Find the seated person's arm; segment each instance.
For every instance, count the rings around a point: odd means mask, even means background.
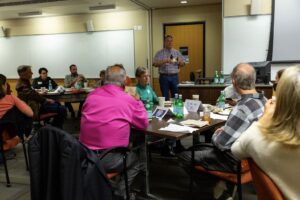
[[[143,103],[141,102],[143,101],[136,101],[131,105],[132,111],[132,119],[131,124],[135,127],[139,129],[146,129],[148,126],[148,116]]]
[[[34,80],[33,78],[32,87],[35,89],[40,89],[39,85],[38,87],[38,82],[36,78]]]
[[[25,88],[20,91],[18,91],[18,95],[21,96],[22,96],[27,99],[30,100],[35,101],[39,103],[44,103],[46,100],[46,98],[39,94],[39,93],[32,89]]]
[[[67,88],[73,87],[75,83],[76,83],[78,78],[77,78],[72,81],[71,82],[68,78],[68,75],[67,75],[64,80],[64,86]]]
[[[224,127],[220,130],[215,132],[212,137],[212,143],[221,150],[225,150],[229,149],[232,144],[241,134],[245,129],[245,127],[247,128],[250,124],[245,113],[241,110],[237,110],[237,111],[230,115]]]
[[[29,117],[33,117],[33,112],[31,108],[24,102],[17,97],[13,96],[12,96],[15,102],[16,107],[24,114]]]
[[[243,159],[249,157],[251,157],[250,156],[247,151],[247,147],[248,145],[251,141],[251,134],[255,131],[259,131],[256,122],[255,122],[243,133],[242,134],[233,144],[231,148],[231,152],[237,157],[241,159]]]
[[[159,102],[158,98],[156,94],[153,89],[154,88],[151,88],[153,97],[153,103],[158,104]]]
[[[52,78],[50,78],[51,82],[53,88],[56,89],[58,85],[57,84]]]
[[[258,138],[261,133],[259,127],[261,123],[260,119],[258,122],[253,122],[249,128],[238,138],[232,146],[231,149],[232,153],[237,157],[241,159],[243,159],[249,157],[250,157],[251,147],[256,146],[254,145],[257,140],[254,140],[254,138]]]
[[[87,82],[87,80],[84,75],[81,74],[80,76],[81,76],[83,82]]]

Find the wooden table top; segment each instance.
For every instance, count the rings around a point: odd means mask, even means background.
[[[159,137],[164,138],[179,140],[188,136],[192,135],[192,133],[186,132],[178,132],[162,131],[158,129],[168,126],[169,123],[166,122],[171,118],[169,117],[164,117],[164,119],[160,120],[156,118],[153,118],[149,123],[148,128],[144,131],[148,134]],[[199,134],[204,131],[220,126],[224,125],[226,121],[217,119],[212,119],[209,125],[199,128],[197,132]],[[184,117],[184,119],[174,119],[176,122],[177,125],[180,121],[183,121],[189,119],[200,119],[200,117],[198,113],[190,113]]]

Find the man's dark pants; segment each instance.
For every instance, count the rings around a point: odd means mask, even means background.
[[[179,82],[178,78],[178,74],[173,74],[169,75],[165,74],[160,74],[159,79],[160,87],[162,94],[166,99],[167,100],[169,100],[169,90],[171,93],[171,97],[174,97],[176,92],[177,94],[178,92],[178,86]]]

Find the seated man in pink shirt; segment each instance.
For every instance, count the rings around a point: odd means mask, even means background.
[[[80,139],[81,143],[90,149],[97,153],[101,153],[101,151],[115,147],[127,147],[129,143],[129,140],[131,125],[139,129],[146,129],[148,125],[147,113],[142,102],[137,98],[130,96],[124,92],[124,86],[126,78],[126,73],[124,68],[119,65],[107,67],[105,77],[105,85],[96,89],[89,94],[83,106],[81,122]],[[107,172],[114,171],[122,171],[123,166],[121,153],[114,152],[107,155],[103,160],[103,165]],[[128,152],[127,159],[127,168],[129,185],[131,184],[134,178],[139,172],[140,164],[137,156],[135,152]],[[125,196],[125,186],[123,176],[114,191],[115,195],[123,197]]]

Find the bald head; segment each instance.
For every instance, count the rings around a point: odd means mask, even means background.
[[[125,84],[126,76],[126,72],[123,66],[124,65],[117,64],[112,66],[107,67],[105,75],[105,84],[112,84],[120,86],[124,86]]]
[[[233,70],[231,74],[232,79],[235,84],[241,89],[246,90],[250,90],[255,88],[256,74],[256,72],[252,66],[253,65],[242,63],[240,64],[238,64]]]

